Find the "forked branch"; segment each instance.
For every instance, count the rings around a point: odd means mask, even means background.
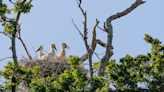
[[[106,21],[106,27],[104,24],[104,27],[107,33],[107,42],[105,55],[103,57],[100,62],[99,70],[98,71],[98,76],[104,76],[104,71],[107,64],[107,63],[112,55],[113,55],[113,51],[111,51],[112,49],[112,42],[113,34],[113,30],[111,22],[113,20],[121,17],[128,14],[129,13],[137,7],[142,4],[146,2],[141,0],[135,0],[137,1],[128,8],[120,13],[118,13],[109,17]]]

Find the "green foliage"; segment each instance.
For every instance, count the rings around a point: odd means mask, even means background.
[[[146,33],[145,36],[144,40],[152,45],[151,52],[152,53],[147,53],[147,55],[139,55],[135,57],[133,57],[129,55],[127,55],[119,60],[119,65],[118,62],[117,64],[115,59],[109,61],[105,70],[105,74],[103,77],[99,77],[95,74],[98,72],[98,68],[100,64],[100,62],[98,62],[94,63],[94,70],[95,76],[92,78],[90,78],[84,73],[80,70],[76,68],[83,64],[81,63],[80,62],[80,58],[75,56],[70,56],[70,58],[67,62],[71,64],[71,71],[64,70],[64,74],[62,74],[58,75],[54,74],[51,75],[46,78],[40,78],[41,73],[40,72],[39,68],[41,67],[37,66],[32,69],[29,69],[25,71],[23,66],[16,66],[18,65],[18,61],[14,60],[14,64],[13,62],[8,62],[8,64],[4,67],[6,71],[0,71],[0,78],[1,76],[6,79],[5,84],[6,85],[0,85],[0,91],[3,92],[11,91],[11,85],[16,85],[16,89],[18,90],[19,85],[22,83],[27,87],[31,89],[32,92],[89,92],[88,85],[92,85],[91,87],[97,88],[97,92],[107,92],[112,89],[109,86],[110,83],[114,84],[116,88],[121,90],[125,90],[129,88],[132,90],[134,90],[139,82],[145,83],[150,90],[155,92],[158,90],[164,89],[164,68],[163,70],[164,64],[164,45],[160,45],[163,44],[156,37],[155,39]],[[2,0],[0,0],[0,21],[3,27],[4,27],[3,34],[7,35],[8,36],[12,36],[12,40],[15,39],[14,34],[15,36],[17,32],[21,31],[18,27],[18,21],[21,13],[26,14],[28,14],[33,6],[30,2],[25,1],[21,0],[17,0],[15,5],[14,5],[12,9],[8,9],[7,5],[2,2]],[[12,18],[8,18],[7,15],[11,14],[13,11],[16,15],[17,13],[16,17]],[[14,83],[11,82],[12,76],[16,77],[16,82]],[[10,49],[11,51],[11,46]]]
[[[84,92],[89,91],[86,88],[87,84],[88,86],[87,80],[88,82],[88,78],[87,75],[80,70],[76,68],[77,66],[81,65],[80,60],[78,57],[74,56],[70,56],[70,60],[67,62],[71,63],[72,67],[71,66],[71,71],[69,71],[65,70],[64,73],[57,76],[56,74],[51,75],[53,76],[49,76],[46,78],[33,78],[30,84],[30,87],[33,92]],[[100,82],[101,80],[99,79],[94,80]],[[97,83],[96,81],[95,83]]]

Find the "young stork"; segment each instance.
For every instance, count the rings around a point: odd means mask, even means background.
[[[43,49],[44,49],[43,45],[40,45],[37,51],[36,52],[40,51],[39,55],[39,59],[41,59],[43,55],[46,55],[42,53]]]
[[[62,58],[66,58],[66,53],[65,48],[69,49],[71,48],[64,43],[61,43],[62,50],[58,55],[57,57]]]
[[[51,44],[50,47],[51,47],[51,51],[50,51],[46,54],[43,56],[42,56],[41,60],[54,60],[55,54],[54,47],[57,52],[57,50],[55,44]]]

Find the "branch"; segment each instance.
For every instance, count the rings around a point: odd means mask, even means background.
[[[87,28],[87,23],[86,10],[84,13],[84,11],[81,7],[81,0],[79,0],[79,4],[77,0],[76,0],[78,5],[79,5],[79,7],[84,17],[84,23],[83,21],[84,29],[84,37],[83,37],[85,44],[87,50],[89,50],[89,46],[87,42],[87,33],[88,35]]]
[[[101,60],[96,52],[95,55],[99,58],[97,59]]]
[[[2,59],[0,59],[0,61],[4,60],[8,58],[14,58],[12,57],[6,57]]]
[[[0,33],[4,34],[4,35],[9,37],[11,40],[11,36],[7,34],[0,31]]]
[[[100,28],[97,24],[97,26],[98,28],[104,32],[105,32],[105,29]]]
[[[106,44],[100,40],[99,39],[95,40],[97,41],[97,43],[103,47],[106,47]]]
[[[17,37],[21,42],[27,54],[30,59],[31,61],[32,59],[32,58],[27,49],[21,37],[20,29],[21,31],[20,26],[19,24],[18,26],[19,32],[18,30],[19,38],[17,35]]]
[[[136,2],[130,6],[130,7],[123,11],[114,15],[110,16],[107,20],[107,24],[113,20],[121,17],[126,15],[132,11],[140,5],[146,2],[147,1],[137,0],[136,1]],[[109,25],[108,24],[108,26],[109,26]]]
[[[104,76],[104,71],[108,61],[109,61],[110,57],[114,54],[113,51],[111,51],[113,47],[112,46],[113,31],[111,23],[112,20],[119,18],[129,13],[133,10],[138,6],[143,3],[145,3],[141,0],[135,0],[137,1],[133,4],[132,5],[130,8],[128,8],[124,11],[120,13],[118,13],[114,15],[113,15],[107,19],[106,24],[106,25],[105,27],[105,23],[104,26],[104,28],[107,33],[107,39],[106,50],[105,54],[101,60],[100,59],[100,63],[98,71],[98,76]],[[90,91],[94,92],[97,88],[97,86],[96,88],[93,84],[92,86],[91,84]],[[106,29],[106,26],[108,26],[107,27]]]
[[[107,42],[106,51],[104,57],[101,59],[99,68],[98,72],[98,76],[104,76],[104,71],[107,64],[107,63],[112,55],[113,55],[113,51],[111,51],[112,49],[112,45],[113,31],[111,23],[112,20],[116,19],[128,14],[129,13],[133,10],[138,6],[146,2],[141,0],[135,0],[137,1],[128,8],[122,12],[120,13],[118,13],[109,17],[106,22],[107,29],[104,24],[104,28],[106,28],[107,35],[108,39],[107,37]]]
[[[82,37],[83,38],[84,38],[82,33],[80,31],[74,22],[72,18],[72,21],[74,25],[79,32],[79,33]]]
[[[94,51],[96,47],[97,42],[96,39],[96,27],[98,26],[99,22],[96,18],[96,23],[93,30],[93,34],[91,46],[90,49],[91,47],[92,51]],[[92,54],[93,54],[93,53],[92,52]]]
[[[9,0],[11,3],[17,5],[17,4],[13,2],[10,0]]]
[[[96,28],[99,22],[96,18],[96,23],[93,30],[93,34],[92,41],[90,49],[92,49],[92,53],[91,53],[92,55],[95,49],[97,44],[96,35]],[[81,63],[88,59],[88,53],[87,53],[82,56],[80,58]]]

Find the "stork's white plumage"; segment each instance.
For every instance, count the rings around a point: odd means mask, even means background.
[[[43,56],[42,56],[41,60],[54,60],[55,54],[54,47],[57,52],[57,50],[55,44],[51,44],[50,47],[51,47],[51,51],[46,54]]]
[[[43,55],[46,55],[42,53],[44,52],[42,52],[44,48],[43,45],[40,45],[37,51],[36,52],[40,51],[39,55],[39,59],[41,59]]]
[[[66,43],[61,43],[62,50],[61,51],[58,55],[57,57],[61,58],[65,58],[66,57],[66,53],[65,48],[69,49],[70,47],[65,44]]]

